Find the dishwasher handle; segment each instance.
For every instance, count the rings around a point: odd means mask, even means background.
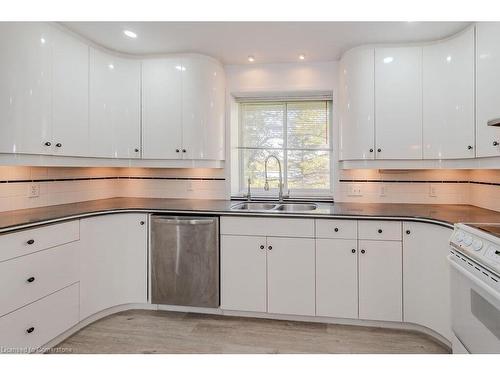
[[[188,218],[190,219],[171,218],[155,217],[151,220],[156,221],[158,221],[166,224],[179,225],[203,225],[212,224],[216,223],[214,218],[206,219],[196,218],[198,219]]]

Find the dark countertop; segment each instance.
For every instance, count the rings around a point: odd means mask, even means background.
[[[431,222],[449,227],[458,222],[495,223],[500,223],[500,212],[480,208],[475,206],[467,205],[406,204],[336,203],[332,204],[320,203],[315,211],[297,213],[283,212],[248,212],[231,210],[231,206],[238,202],[227,200],[197,200],[150,198],[112,198],[75,203],[10,211],[0,212],[0,232],[5,232],[37,225],[82,217],[99,215],[111,212],[153,212],[203,214],[259,216],[312,217],[382,219],[405,220]]]

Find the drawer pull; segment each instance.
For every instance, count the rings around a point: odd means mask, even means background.
[[[380,234],[384,231],[382,229],[378,229],[378,233]]]
[[[26,244],[31,245],[35,243],[35,240],[33,239],[31,239],[26,242],[28,243]]]
[[[411,231],[410,230],[406,230],[406,234],[409,235],[410,235]]]
[[[272,250],[272,246],[268,246],[268,250]]]
[[[363,248],[361,251],[362,254],[365,254],[366,252]]]
[[[339,228],[335,227],[337,228],[334,228],[334,231],[337,232],[339,231]]]
[[[260,245],[260,249],[262,250],[266,247],[264,245]]]
[[[34,332],[35,328],[33,327],[28,328],[26,331],[28,334],[32,334],[30,333]]]
[[[28,283],[31,283],[35,281],[35,277],[31,277],[26,280]]]
[[[351,251],[353,254],[356,253],[356,249],[352,249]]]

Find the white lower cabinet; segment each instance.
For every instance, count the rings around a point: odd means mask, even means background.
[[[267,272],[268,286],[267,290],[268,308],[268,313],[307,315],[315,316],[315,248],[314,239],[298,238],[287,238],[267,237]]]
[[[83,319],[95,313],[110,307],[128,303],[146,303],[147,296],[147,215],[129,213],[99,216],[81,220],[80,229],[82,243],[80,257],[80,319]]]
[[[72,285],[0,318],[0,345],[6,352],[11,351],[14,353],[28,353],[36,350],[79,322],[79,289],[78,282]]]
[[[316,239],[316,315],[321,316],[358,319],[358,266],[357,243],[357,239]]]
[[[402,321],[402,245],[400,241],[359,240],[359,319],[390,321]]]
[[[451,229],[425,223],[405,222],[403,238],[404,309],[404,321],[419,324],[432,329],[448,339],[452,340],[450,310],[450,277],[447,259],[449,252],[448,242],[452,233]]]
[[[258,312],[267,312],[267,306],[266,297],[267,293],[267,279],[266,274],[267,270],[267,256],[266,237],[242,236],[223,235],[221,238],[221,307],[225,309]]]

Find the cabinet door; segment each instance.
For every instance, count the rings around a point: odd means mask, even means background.
[[[95,157],[124,158],[140,158],[140,110],[141,64],[139,60],[125,59],[90,48],[90,57],[90,154]]]
[[[116,214],[102,216],[81,220],[80,232],[81,238],[80,271],[80,318],[83,319],[97,312],[113,306],[129,303],[146,303],[147,299],[147,225],[141,225],[141,221],[146,222],[147,214]]]
[[[473,158],[475,153],[474,114],[474,29],[472,27],[457,37],[423,47],[423,151],[424,159],[438,159]]]
[[[476,154],[479,157],[500,156],[500,126],[488,126],[488,121],[500,122],[500,41],[500,23],[496,22],[488,22],[476,24],[476,131],[476,143],[477,147]]]
[[[343,318],[358,319],[358,267],[357,240],[329,239],[316,239],[316,315]]]
[[[449,340],[452,338],[450,314],[450,283],[449,266],[447,262],[447,257],[449,253],[449,239],[452,233],[451,229],[423,223],[405,222],[403,238],[403,263],[404,321],[422,325],[431,328]]]
[[[52,136],[55,154],[69,156],[88,156],[89,134],[88,108],[89,60],[89,47],[75,38],[60,30],[54,28],[52,33],[53,53],[52,75],[53,81],[53,99]]]
[[[29,22],[19,23],[1,22],[0,28],[0,152],[11,153],[44,154],[51,154],[53,150],[51,128],[52,101],[51,88],[51,44],[50,29],[47,24]]]
[[[399,48],[375,48],[375,116],[376,120],[375,129],[376,159],[422,159],[422,47],[401,47]]]
[[[220,64],[210,58],[203,56],[191,56],[183,58],[182,68],[182,132],[183,150],[187,150],[183,155],[183,159],[224,160],[224,115],[225,90],[224,79],[224,72]]]
[[[304,315],[315,315],[315,247],[313,239],[295,238],[287,238],[267,237],[267,246],[268,312],[271,313]]]
[[[221,238],[221,308],[229,310],[234,310],[258,312],[266,312],[267,308],[266,295],[267,286],[266,281],[266,237],[239,236],[223,235]]]
[[[402,246],[400,241],[381,241],[359,240],[359,319],[391,321],[402,321]]]
[[[182,60],[178,58],[147,59],[142,62],[142,83],[143,127],[142,131],[143,141],[143,157],[149,159],[176,159],[181,158],[182,142]]]
[[[374,134],[375,130],[374,125],[374,104],[375,106],[374,92],[375,88],[374,83],[374,48],[356,49],[347,52],[341,59],[339,73],[339,113],[340,135],[339,146],[340,152],[339,156],[340,160],[349,160],[374,159]]]

